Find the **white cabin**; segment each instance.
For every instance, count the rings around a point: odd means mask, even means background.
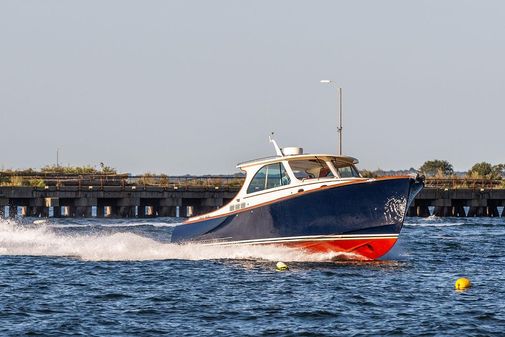
[[[325,154],[303,154],[302,148],[285,148],[281,150],[276,145],[277,156],[249,161],[238,164],[237,168],[246,172],[246,179],[240,191],[230,203],[213,212],[191,218],[186,222],[191,222],[232,213],[245,211],[245,209],[251,208],[280,199],[326,186],[341,184],[356,180],[368,180],[361,176],[355,165],[359,162],[354,157]]]

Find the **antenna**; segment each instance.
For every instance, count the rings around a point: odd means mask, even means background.
[[[276,153],[276,155],[280,156],[284,156],[276,141],[273,139],[274,133],[275,132],[271,132],[271,135],[269,135],[269,142],[273,143],[273,145],[275,149]]]

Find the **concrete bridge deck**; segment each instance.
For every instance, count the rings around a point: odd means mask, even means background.
[[[236,195],[238,188],[220,187],[174,187],[168,188],[148,186],[141,187],[135,186],[104,186],[100,188],[71,186],[59,187],[38,188],[28,187],[0,187],[0,213],[12,217],[19,214],[25,216],[48,217],[51,212],[53,217],[91,217],[95,211],[97,217],[136,217],[177,216],[185,217],[197,214],[202,214],[216,209],[227,203]]]
[[[176,216],[185,217],[205,213],[216,209],[231,201],[238,191],[240,187],[212,186],[119,186],[61,186],[47,186],[43,188],[31,187],[0,187],[0,216],[7,216],[62,217],[139,217]],[[496,217],[505,216],[505,189],[465,188],[452,189],[427,187],[417,197],[408,212],[408,216],[415,216],[426,217],[432,215],[444,217],[448,216],[463,217],[481,216]]]

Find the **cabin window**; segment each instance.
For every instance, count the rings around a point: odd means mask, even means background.
[[[282,163],[277,163],[264,166],[256,173],[249,186],[246,193],[252,193],[281,186],[288,185],[290,181],[289,177]]]
[[[345,178],[360,177],[360,175],[358,171],[354,165],[347,163],[341,162],[334,160],[332,162],[336,169],[340,177],[341,178]]]
[[[334,177],[334,176],[326,162],[322,160],[318,159],[311,159],[307,160],[292,160],[288,162],[296,178],[300,180],[313,179],[323,178],[328,177]]]

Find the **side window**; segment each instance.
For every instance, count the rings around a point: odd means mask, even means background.
[[[345,166],[347,167],[342,167],[337,169],[338,171],[338,173],[341,178],[345,178],[354,177],[354,173],[351,167],[349,166]]]
[[[265,189],[265,182],[266,178],[267,166],[264,166],[256,173],[249,186],[247,190],[247,193],[251,193],[263,190]]]
[[[337,170],[340,177],[341,178],[361,177],[355,166],[347,163],[340,163],[334,160],[332,162],[335,167]]]
[[[252,193],[281,186],[288,185],[290,181],[289,177],[282,163],[277,163],[263,166],[256,174],[247,189],[247,193]]]

